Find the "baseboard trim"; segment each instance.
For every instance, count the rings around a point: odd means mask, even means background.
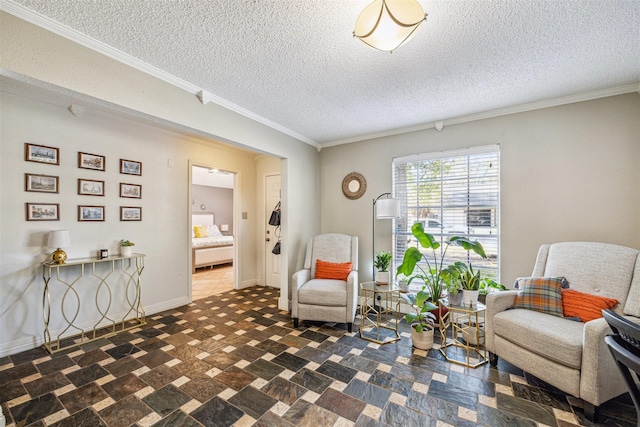
[[[290,312],[291,311],[290,302],[280,297],[278,300],[278,308],[281,310]]]
[[[163,302],[150,306],[146,307],[145,310],[147,316],[168,310],[173,309],[177,307],[189,304],[191,302],[188,296],[178,298]]]
[[[249,287],[258,285],[259,284],[256,279],[252,279],[250,280],[244,281],[239,283],[239,289],[244,289]]]

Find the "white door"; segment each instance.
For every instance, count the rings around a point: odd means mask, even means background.
[[[278,288],[280,287],[280,259],[281,255],[274,255],[272,252],[274,246],[280,239],[281,229],[271,225],[268,222],[274,209],[281,200],[281,175],[268,175],[266,179],[265,204],[265,285]]]

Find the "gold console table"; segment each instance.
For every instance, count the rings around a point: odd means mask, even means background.
[[[133,254],[129,256],[114,256],[103,259],[96,258],[69,260],[63,264],[56,264],[50,261],[43,263],[43,278],[45,285],[43,295],[44,329],[44,346],[51,354],[92,341],[112,336],[120,332],[135,328],[146,324],[144,308],[141,303],[140,277],[144,267],[144,254]],[[82,309],[86,308],[81,294],[92,293],[95,304],[90,310],[96,309],[100,316],[92,327],[80,327],[77,322]],[[61,331],[52,337],[52,293],[57,297],[61,295],[60,305],[54,311],[54,315],[61,315],[64,320]],[[121,318],[114,319],[109,316],[117,316],[111,312],[115,291],[118,296],[124,295],[125,312]],[[109,280],[118,282],[109,284]]]

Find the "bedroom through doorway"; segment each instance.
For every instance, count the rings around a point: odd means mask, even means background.
[[[192,165],[191,183],[192,205],[191,211],[192,261],[192,297],[193,301],[234,289],[234,276],[237,266],[234,265],[235,250],[234,231],[234,198],[235,174],[212,167],[200,165]]]

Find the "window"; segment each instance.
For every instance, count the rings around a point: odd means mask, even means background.
[[[474,253],[452,245],[447,251],[447,257],[444,262],[445,266],[457,261],[472,262],[474,269],[482,270],[482,277],[489,277],[499,281],[499,146],[489,146],[469,149],[396,158],[393,162],[393,195],[400,201],[401,215],[394,222],[394,262],[396,266],[401,264],[405,250],[410,246],[419,246],[411,233],[413,223],[422,222],[426,232],[433,235],[441,244],[441,251],[447,246],[443,243],[455,234],[479,241],[483,246],[488,259],[483,259]]]

